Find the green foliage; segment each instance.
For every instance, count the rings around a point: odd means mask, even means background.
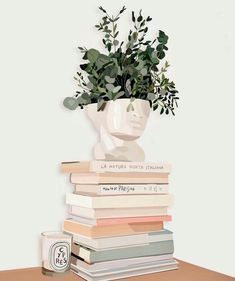
[[[145,38],[148,31],[148,23],[153,19],[149,16],[145,18],[140,10],[138,14],[132,12],[131,17],[134,28],[129,31],[126,44],[119,42],[118,37],[119,33],[117,24],[121,14],[126,10],[125,5],[116,16],[110,16],[103,7],[98,7],[104,15],[100,23],[94,26],[104,35],[102,41],[108,54],[104,54],[93,48],[87,49],[84,47],[78,47],[83,54],[84,63],[80,65],[82,72],[77,72],[75,79],[78,85],[79,90],[74,97],[67,97],[64,101],[64,106],[70,110],[74,110],[78,107],[82,108],[88,104],[93,103],[97,103],[97,110],[104,110],[107,101],[123,98],[130,98],[131,102],[126,111],[133,111],[132,101],[136,98],[148,100],[153,110],[159,109],[161,114],[168,114],[171,112],[174,116],[174,110],[177,106],[178,92],[175,88],[175,83],[165,76],[169,66],[168,61],[162,62],[165,57],[167,49],[168,37],[164,32],[160,30],[157,37],[153,40],[146,40]],[[82,73],[86,73],[86,81],[84,78]]]

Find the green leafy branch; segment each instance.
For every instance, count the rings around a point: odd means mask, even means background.
[[[153,19],[149,16],[144,18],[141,10],[136,14],[132,11],[131,18],[135,29],[129,31],[127,44],[123,51],[123,46],[124,42],[119,43],[117,39],[119,32],[117,29],[117,22],[122,14],[126,9],[124,5],[116,16],[110,16],[103,7],[98,7],[104,14],[101,22],[95,27],[104,34],[103,43],[109,54],[104,54],[94,48],[88,49],[84,47],[78,47],[82,53],[84,62],[80,66],[82,71],[77,73],[75,79],[78,85],[79,90],[77,91],[75,96],[65,98],[64,102],[64,106],[74,111],[78,106],[81,108],[91,103],[97,103],[97,110],[104,110],[108,101],[124,98],[128,98],[131,102],[127,110],[129,111],[133,110],[133,102],[136,98],[149,101],[150,106],[155,110],[159,109],[161,114],[168,114],[171,112],[174,116],[174,111],[178,104],[178,92],[173,81],[166,77],[166,72],[170,66],[167,61],[160,67],[168,49],[167,45],[169,36],[160,30],[157,37],[152,40],[146,40],[145,37],[148,31],[148,23]],[[84,78],[82,73],[86,73],[87,79]]]
[[[119,33],[119,31],[117,31],[117,23],[116,23],[119,19],[121,14],[126,10],[126,7],[124,5],[123,7],[114,18],[113,14],[111,17],[104,8],[100,6],[99,9],[106,15],[102,18],[102,22],[95,26],[100,32],[100,30],[103,31],[105,34],[103,41],[102,39],[104,46],[105,44],[105,48],[107,48],[110,53],[113,46],[114,48],[115,53],[116,52],[116,48],[119,44],[119,41],[116,39]]]

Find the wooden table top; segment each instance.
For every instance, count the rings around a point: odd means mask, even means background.
[[[120,281],[182,281],[235,281],[235,278],[206,269],[187,263],[188,262],[179,261],[179,269],[170,271],[162,272],[134,277],[120,279]],[[0,271],[0,281],[51,281],[49,280],[58,281],[83,281],[85,280],[70,271],[67,275],[55,277],[49,277],[42,274],[40,267],[33,267],[35,268],[30,268],[14,270]]]

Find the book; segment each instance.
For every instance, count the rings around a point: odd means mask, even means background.
[[[88,272],[83,270],[80,266],[76,266],[72,264],[71,263],[71,268],[73,272],[88,281],[107,281],[120,279],[135,276],[144,275],[159,272],[171,270],[174,270],[178,268],[178,262],[174,260],[169,260],[171,261],[160,262],[157,264],[139,266],[135,268],[127,268],[119,270],[110,270],[110,272],[107,272],[99,274],[91,274]]]
[[[117,161],[109,161],[96,160],[92,161],[82,161],[66,162],[62,162],[61,165],[61,171],[67,173],[85,173],[94,172],[98,173],[109,172],[144,172],[151,173],[153,172],[170,173],[171,169],[171,165],[169,164],[157,163],[139,162]]]
[[[113,225],[101,226],[93,226],[85,224],[79,223],[71,219],[67,219],[66,221],[65,219],[63,226],[63,230],[66,232],[71,232],[85,236],[95,238],[106,237],[115,236],[128,235],[133,234],[144,233],[155,232],[163,229],[163,222],[138,223],[126,224]]]
[[[159,262],[165,262],[173,259],[173,254],[168,254],[164,255],[152,256],[141,257],[126,259],[121,259],[91,264],[89,264],[85,262],[73,255],[71,257],[71,263],[75,266],[80,267],[80,269],[87,272],[91,274],[96,274],[100,273],[109,272],[113,270],[119,270],[129,268],[133,268],[142,266],[149,265],[159,264]]]
[[[101,225],[99,226],[105,225],[124,224],[134,223],[151,222],[158,222],[160,221],[165,222],[173,220],[171,219],[173,218],[169,215],[161,216],[155,216],[135,217],[130,217],[122,218],[124,217],[114,218],[110,218],[92,219],[84,218],[80,216],[73,216],[73,215],[69,217],[69,218],[80,223],[91,225]]]
[[[75,185],[74,192],[75,193],[83,193],[100,195],[104,196],[109,195],[124,195],[143,194],[168,194],[169,192],[169,185],[167,184],[102,184],[98,184],[88,185],[84,184],[82,185]]]
[[[71,183],[76,184],[132,184],[154,184],[158,183],[159,184],[168,184],[168,179],[169,177],[167,173],[145,173],[147,172],[139,173],[117,173],[110,172],[106,173],[71,173],[70,175],[70,179]]]
[[[81,207],[90,208],[122,208],[153,207],[161,207],[168,206],[172,205],[173,201],[173,196],[169,194],[165,195],[143,195],[121,196],[117,195],[113,196],[90,196],[78,194],[68,193],[66,195],[66,204],[73,205]]]
[[[139,245],[148,244],[152,242],[158,242],[162,241],[173,240],[173,233],[170,231],[165,229],[161,231],[139,234],[128,235],[122,236],[110,237],[100,238],[96,238],[96,239],[83,236],[72,232],[68,232],[69,234],[73,236],[73,242],[77,244],[80,244],[86,247],[90,248],[94,250],[98,250],[113,249],[123,247],[129,247],[135,245]]]
[[[99,262],[115,260],[120,259],[124,259],[157,255],[173,254],[174,250],[173,240],[167,240],[169,241],[154,242],[147,245],[141,245],[129,247],[123,247],[115,249],[107,250],[96,251],[74,243],[72,243],[72,254],[80,258],[86,262],[91,264]]]
[[[131,217],[129,216],[135,217],[152,216],[156,216],[167,215],[167,207],[152,207],[130,208],[111,208],[101,209],[87,208],[76,206],[70,205],[69,208],[69,212],[71,215],[75,215],[80,216],[86,218],[94,219],[103,218],[110,218],[127,217]]]

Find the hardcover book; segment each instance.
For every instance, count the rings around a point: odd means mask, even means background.
[[[81,184],[77,184],[74,189],[74,193],[85,193],[89,194],[106,196],[111,195],[128,195],[147,194],[165,194],[169,193],[169,185],[167,184],[102,184]]]
[[[161,216],[166,215],[169,213],[167,211],[167,207],[154,207],[122,208],[103,208],[99,209],[91,208],[87,208],[71,205],[70,204],[69,213],[72,215],[80,216],[86,218],[94,219],[103,218],[115,218],[124,217],[122,218],[131,217],[135,217],[154,216]]]
[[[109,172],[107,173],[71,173],[70,179],[71,183],[78,184],[168,184],[169,178],[168,174],[166,173],[145,173],[147,172],[139,173],[117,173]]]
[[[142,195],[122,196],[116,195],[118,196],[90,196],[78,194],[66,193],[66,204],[82,207],[89,208],[97,208],[95,209],[102,208],[127,208],[150,207],[163,207],[172,205],[173,201],[173,196],[169,194],[165,195]]]
[[[71,232],[75,233],[89,237],[95,238],[106,237],[117,236],[134,234],[143,233],[155,232],[163,229],[163,222],[157,222],[141,223],[121,224],[115,225],[97,226],[93,226],[76,222],[76,221],[69,219],[68,219],[64,221],[64,225],[63,228],[65,232]]]
[[[90,248],[94,250],[100,250],[113,249],[117,248],[134,246],[139,245],[146,245],[152,242],[158,242],[162,241],[173,240],[173,233],[170,231],[165,229],[161,231],[140,234],[136,234],[121,236],[112,237],[98,238],[92,238],[88,237],[78,234],[70,232],[69,232],[73,237],[73,242],[77,244],[80,244],[86,247]]]
[[[85,247],[74,243],[72,245],[72,254],[80,258],[86,262],[90,264],[99,262],[115,260],[149,256],[158,255],[172,254],[174,250],[173,242],[174,241],[170,240],[168,241],[154,242],[147,245],[141,245],[129,247],[124,247],[108,250],[95,251],[91,249]]]
[[[85,173],[94,172],[98,173],[109,172],[140,172],[138,173],[145,172],[150,173],[155,172],[166,173],[170,173],[172,167],[168,164],[156,163],[139,162],[117,161],[100,161],[94,160],[92,161],[82,161],[66,162],[62,162],[61,165],[61,171],[67,173]]]

